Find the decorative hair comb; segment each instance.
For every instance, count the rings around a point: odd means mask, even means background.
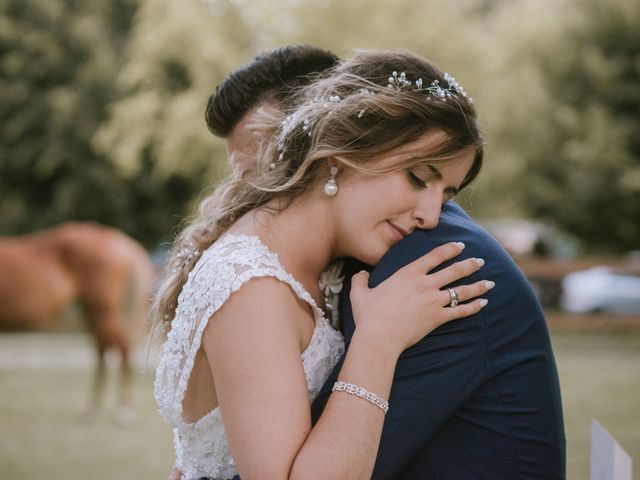
[[[466,93],[464,89],[456,80],[453,76],[445,72],[443,76],[448,85],[447,87],[443,87],[437,79],[433,80],[429,86],[423,88],[423,82],[422,78],[418,78],[415,82],[415,91],[426,91],[429,96],[442,100],[446,100],[456,95],[460,95],[472,103],[473,101]],[[391,75],[388,79],[388,87],[400,90],[414,86],[414,82],[407,79],[405,71],[400,73],[393,71]]]

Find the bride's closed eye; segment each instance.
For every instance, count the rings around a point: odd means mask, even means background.
[[[419,174],[412,170],[408,170],[407,173],[409,179],[413,185],[419,188],[429,188],[434,175],[427,174],[424,178]],[[444,197],[442,203],[443,205],[448,201],[454,198],[458,192],[458,190],[454,188],[446,188],[444,192]]]
[[[408,170],[407,172],[410,180],[414,185],[420,188],[429,188],[429,180],[428,178],[424,179],[420,177],[417,173],[412,170]]]

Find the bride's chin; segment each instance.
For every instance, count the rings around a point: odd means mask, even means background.
[[[373,250],[373,249],[366,252],[362,252],[362,254],[355,258],[359,261],[372,267],[374,267],[382,258],[389,249],[390,247],[386,246],[383,248]]]

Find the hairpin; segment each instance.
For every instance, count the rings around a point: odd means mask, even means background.
[[[192,248],[186,248],[181,250],[175,255],[175,259],[178,261],[177,265],[172,269],[173,273],[177,273],[186,265],[190,265],[193,259],[198,257],[201,252],[196,246]]]
[[[428,87],[423,88],[423,82],[422,78],[418,78],[415,82],[415,91],[426,91],[430,95],[426,98],[434,97],[441,100],[445,100],[459,94],[473,104],[473,101],[466,93],[464,89],[454,77],[445,72],[443,76],[448,85],[447,87],[443,87],[437,79],[433,80]],[[388,80],[388,87],[398,90],[409,87],[413,87],[414,83],[407,79],[405,72],[398,73],[394,70]]]

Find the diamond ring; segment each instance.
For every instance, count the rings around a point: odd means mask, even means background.
[[[453,288],[449,288],[446,290],[448,290],[450,297],[451,301],[450,299],[449,307],[453,307],[452,308],[457,306],[459,302],[459,298],[457,293],[455,289]]]

